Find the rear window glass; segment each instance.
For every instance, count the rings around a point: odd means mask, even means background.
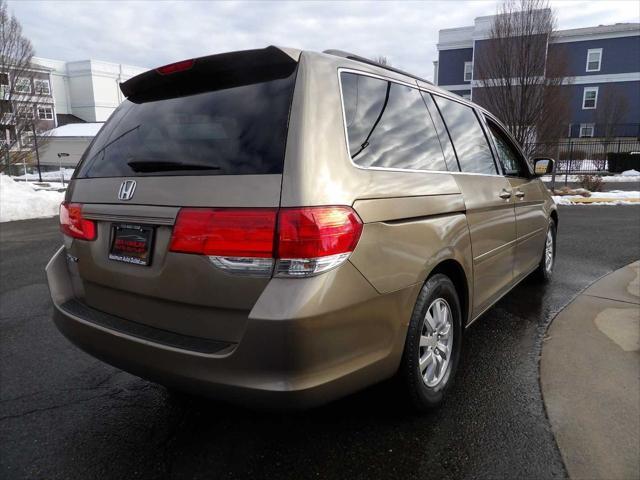
[[[489,174],[495,175],[497,172],[492,153],[479,121],[473,109],[461,103],[438,96],[434,97],[450,134],[460,167],[463,172]]]
[[[137,102],[126,100],[113,114],[88,150],[78,172],[78,177],[109,177],[163,175],[209,175],[282,174],[289,113],[295,79],[295,71],[290,71],[288,76],[255,83],[171,98]]]
[[[359,166],[419,170],[447,170],[442,150],[437,133],[419,90],[389,81],[350,73],[341,73],[341,79],[350,155],[354,162]]]

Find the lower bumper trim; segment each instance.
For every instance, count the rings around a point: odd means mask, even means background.
[[[149,326],[121,318],[92,308],[76,299],[72,299],[59,306],[62,311],[104,328],[116,331],[120,333],[169,347],[205,354],[215,354],[233,345],[227,342],[197,337],[183,335]]]

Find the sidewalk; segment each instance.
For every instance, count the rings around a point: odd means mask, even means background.
[[[640,479],[640,262],[635,262],[599,280],[581,294],[555,318],[549,329],[543,346],[541,362],[541,387],[550,422],[570,477],[574,479]]]

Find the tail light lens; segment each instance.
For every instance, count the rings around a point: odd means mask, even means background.
[[[210,209],[188,208],[180,210],[174,229],[170,247],[170,251],[216,256],[272,258],[277,209]]]
[[[85,219],[82,215],[82,204],[63,202],[60,206],[60,228],[62,233],[73,238],[90,241],[95,240],[97,231],[95,221]]]
[[[362,230],[362,224],[356,213],[349,207],[307,207],[301,208],[265,209],[243,209],[223,208],[215,209],[187,208],[180,211],[176,221],[170,246],[170,251],[207,255],[216,266],[231,273],[268,276],[275,272],[275,276],[298,277],[319,274],[343,263],[356,246]]]
[[[278,242],[276,276],[308,276],[324,272],[337,266],[344,262],[355,248],[362,230],[362,222],[351,207],[335,206],[329,207],[288,208],[280,209],[278,227]]]

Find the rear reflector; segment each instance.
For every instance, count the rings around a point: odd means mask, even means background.
[[[95,221],[84,219],[82,216],[82,204],[63,202],[60,206],[60,228],[62,233],[70,237],[90,241],[95,240],[97,231]]]
[[[170,64],[157,68],[156,70],[159,74],[163,75],[167,75],[184,71],[191,69],[195,63],[195,59],[186,60]]]
[[[169,249],[175,252],[207,255],[217,267],[229,272],[264,276],[273,274],[274,261],[276,275],[298,277],[318,274],[344,263],[357,244],[362,230],[362,222],[352,208],[343,206],[315,207],[271,209],[231,208],[186,208],[179,211]]]
[[[277,209],[216,209],[186,208],[180,210],[174,229],[169,250],[176,252],[201,254],[211,256],[267,258],[272,258],[273,247]]]

